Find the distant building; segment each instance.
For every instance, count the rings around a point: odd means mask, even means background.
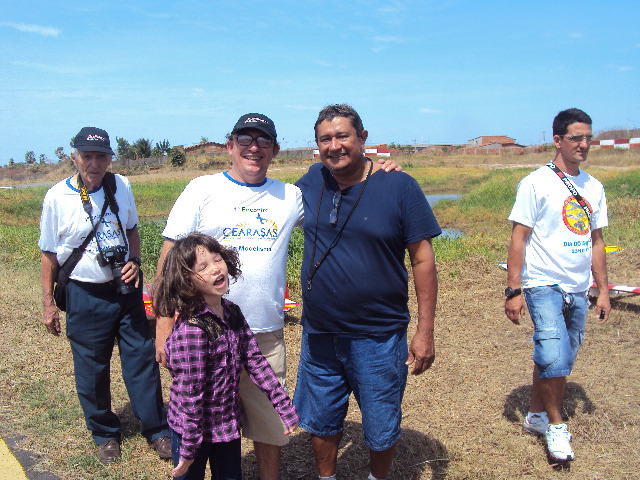
[[[469,140],[467,144],[470,147],[476,146],[480,147],[483,146],[499,144],[504,148],[511,147],[523,147],[522,145],[518,145],[514,139],[510,137],[504,136],[482,136]]]
[[[524,153],[525,146],[516,143],[515,139],[505,136],[481,136],[476,138],[469,140],[466,146],[460,150],[460,153],[465,154],[498,154],[505,149],[511,151],[518,153]]]

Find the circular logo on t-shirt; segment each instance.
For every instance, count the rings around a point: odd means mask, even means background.
[[[563,215],[563,220],[567,228],[572,232],[579,235],[586,235],[590,233],[589,219],[586,214],[583,208],[573,196],[569,196],[564,203],[562,215]],[[590,204],[585,200],[589,211],[592,211]]]

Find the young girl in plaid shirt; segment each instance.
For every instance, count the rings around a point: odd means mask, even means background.
[[[234,250],[223,247],[213,238],[203,234],[193,233],[176,241],[166,258],[154,295],[154,308],[156,315],[170,317],[178,314],[173,330],[165,344],[167,363],[172,379],[168,412],[174,468],[171,475],[182,480],[203,480],[208,460],[215,480],[241,480],[241,409],[238,392],[241,369],[245,369],[252,380],[269,398],[283,421],[286,435],[296,430],[299,418],[291,402],[259,348],[253,335],[238,306],[222,297],[229,289],[229,277],[236,279],[240,274],[238,255]]]

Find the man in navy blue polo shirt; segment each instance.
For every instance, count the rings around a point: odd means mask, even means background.
[[[357,112],[348,105],[330,105],[321,111],[315,125],[316,141],[320,152],[321,164],[314,165],[297,183],[303,195],[305,244],[301,278],[303,290],[303,337],[294,403],[301,416],[300,426],[311,433],[312,445],[320,478],[335,478],[337,454],[350,394],[353,393],[360,407],[365,440],[370,450],[370,479],[383,479],[388,477],[396,443],[400,435],[401,405],[409,365],[413,365],[411,373],[417,375],[430,368],[435,356],[433,332],[437,292],[437,275],[431,239],[440,234],[441,230],[417,182],[403,172],[382,173],[380,166],[365,158],[364,147],[368,135]],[[408,346],[406,333],[410,318],[408,307],[408,275],[404,262],[406,249],[409,253],[418,302],[418,329]]]

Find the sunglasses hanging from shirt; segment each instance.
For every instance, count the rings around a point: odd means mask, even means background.
[[[344,222],[333,240],[319,260],[311,267],[308,277],[307,286],[308,290],[311,290],[312,280],[315,274],[331,250],[336,246],[347,223],[352,215],[360,200],[366,187],[372,172],[373,166],[373,162],[369,159],[370,166],[367,174],[359,193]],[[311,257],[312,261],[315,257],[317,237],[317,231],[321,204],[327,178],[324,178],[320,193],[316,216],[315,235]],[[330,218],[331,225],[335,227],[337,223],[337,211],[334,218],[336,219]],[[338,203],[337,205],[334,200],[334,210],[338,208]]]
[[[589,208],[582,196],[578,192],[576,188],[573,184],[559,168],[551,162],[546,165],[553,170],[562,181],[573,196],[582,208],[587,216],[589,223],[589,227],[591,227],[591,217],[592,213]]]

